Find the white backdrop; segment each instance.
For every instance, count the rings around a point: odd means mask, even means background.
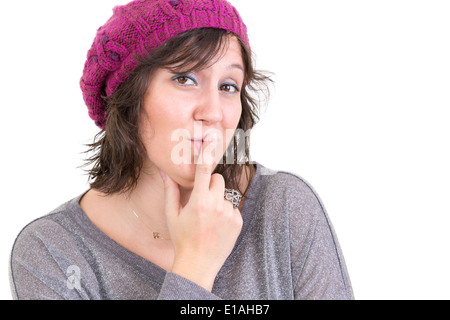
[[[338,0],[293,1],[233,0],[247,25],[258,68],[274,72],[276,84],[270,101],[252,135],[252,159],[274,169],[286,170],[299,174],[312,184],[325,204],[341,244],[357,299],[450,299],[450,285],[450,147],[450,2],[433,0]],[[92,42],[97,28],[109,19],[113,5],[129,2],[124,0],[34,1],[8,1],[0,11],[1,48],[0,53],[1,157],[0,290],[0,299],[10,299],[8,271],[9,254],[15,237],[24,225],[89,188],[82,169],[84,144],[91,141],[98,130],[87,115],[78,84],[87,50]]]

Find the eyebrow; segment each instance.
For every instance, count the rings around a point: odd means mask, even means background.
[[[241,64],[237,63],[233,64],[232,64],[227,67],[227,69],[239,69],[244,72],[244,68]]]

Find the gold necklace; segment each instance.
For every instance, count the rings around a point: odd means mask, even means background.
[[[138,220],[148,229],[152,232],[153,236],[154,239],[159,240],[169,240],[171,239],[167,238],[162,237],[160,232],[156,232],[151,229],[139,216],[135,211],[132,206],[130,202],[129,204],[130,208],[133,213]]]

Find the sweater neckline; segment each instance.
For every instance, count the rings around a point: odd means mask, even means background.
[[[167,272],[163,268],[131,251],[115,241],[94,225],[80,206],[80,201],[84,194],[88,193],[88,190],[83,193],[69,202],[69,206],[73,209],[68,211],[80,227],[85,231],[86,235],[106,250],[127,264],[136,269],[150,279],[150,280],[162,285]],[[238,249],[246,234],[253,219],[256,203],[260,189],[261,172],[267,169],[255,161],[256,171],[248,189],[246,198],[242,207],[241,213],[243,220],[243,224],[241,232],[229,257],[233,256]]]

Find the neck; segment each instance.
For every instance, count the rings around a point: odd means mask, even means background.
[[[159,232],[163,238],[169,238],[169,232],[166,219],[165,211],[164,184],[157,168],[153,167],[150,169],[142,170],[137,186],[133,191],[122,198],[129,203],[130,214],[130,218],[136,218],[131,210],[132,208],[136,213],[143,224],[154,232]],[[245,171],[241,177],[241,185],[244,191],[253,176],[254,172],[253,166],[245,169]],[[180,197],[181,206],[185,206],[189,200],[193,188],[187,188],[179,185]],[[241,210],[244,201],[241,201],[239,208]]]
[[[131,192],[123,196],[123,199],[128,202],[132,210],[134,210],[143,224],[149,228],[154,232],[159,232],[163,238],[169,238],[169,232],[167,227],[165,211],[164,185],[157,168],[147,170],[143,170],[137,184],[136,188]],[[179,186],[180,194],[180,201],[182,206],[186,205],[189,200],[192,189],[186,188]],[[130,217],[133,218],[132,211]]]

